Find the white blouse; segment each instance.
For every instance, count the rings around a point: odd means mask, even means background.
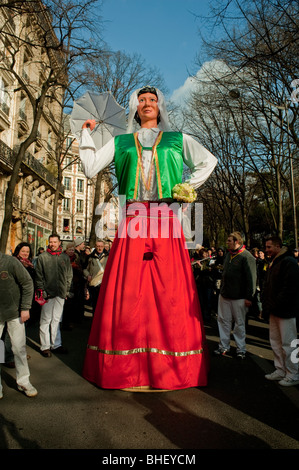
[[[183,161],[189,168],[191,172],[191,176],[186,182],[197,188],[203,184],[208,178],[214,169],[217,163],[217,158],[190,136],[183,134]],[[97,150],[88,129],[83,129],[81,135],[79,150],[80,157],[85,175],[89,178],[93,177],[110,164],[114,158],[115,149],[114,138],[101,148]],[[143,200],[158,200],[157,188],[155,171],[153,171],[150,188],[147,192],[141,178],[140,181],[138,199]],[[142,127],[138,132],[138,139],[142,147],[152,147],[154,144],[159,132],[158,128],[147,129]],[[143,149],[142,154],[142,160],[146,181],[149,174],[152,158],[152,151]]]

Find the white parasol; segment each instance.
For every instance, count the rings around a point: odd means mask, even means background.
[[[96,127],[90,132],[94,142],[96,149],[100,149],[104,145],[113,137],[117,135],[124,134],[126,131],[126,120],[125,109],[117,103],[110,91],[98,94],[88,91],[84,95],[74,102],[73,110],[72,110],[70,122],[72,132],[77,138],[79,141],[81,133],[82,126],[86,120],[91,119],[96,120]]]

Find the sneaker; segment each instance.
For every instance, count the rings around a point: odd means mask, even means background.
[[[35,389],[29,382],[27,386],[23,386],[19,385],[17,386],[18,390],[22,392],[28,397],[35,397],[38,393],[36,389]]]
[[[244,352],[238,352],[237,355],[237,359],[241,359],[242,360],[246,358],[246,353]]]
[[[269,374],[266,374],[265,377],[267,380],[278,381],[282,381],[280,380],[284,379],[284,376],[280,374],[276,369],[275,371]]]
[[[225,356],[227,354],[228,350],[227,349],[223,349],[217,348],[219,349],[214,350],[214,354],[217,356]]]
[[[285,377],[285,378],[279,381],[279,385],[286,386],[290,386],[299,385],[299,380],[296,380],[289,377]]]
[[[44,350],[40,350],[41,355],[44,357],[51,357],[52,355],[51,351],[48,349]]]

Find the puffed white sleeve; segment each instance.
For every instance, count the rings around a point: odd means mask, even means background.
[[[102,170],[108,166],[113,160],[115,151],[114,138],[111,138],[100,150],[96,150],[93,140],[88,130],[89,129],[82,129],[81,136],[79,146],[79,155],[82,162],[83,170],[87,178],[92,178]]]
[[[198,142],[190,136],[183,134],[183,159],[186,165],[190,168],[191,172],[191,177],[186,182],[193,186],[195,188],[197,188],[203,184],[209,177],[213,171],[217,163],[217,158]]]

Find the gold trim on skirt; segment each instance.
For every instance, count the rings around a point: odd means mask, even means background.
[[[142,353],[147,353],[147,352],[178,357],[183,357],[192,355],[201,354],[203,353],[203,349],[193,350],[182,352],[180,352],[168,351],[156,348],[137,348],[126,350],[107,350],[101,349],[96,346],[93,346],[88,344],[86,348],[97,351],[104,354],[111,355],[128,355]]]

